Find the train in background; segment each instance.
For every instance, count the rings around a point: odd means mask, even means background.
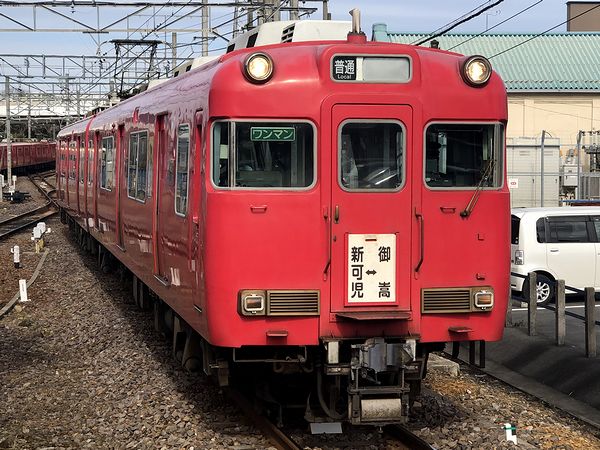
[[[506,89],[486,58],[415,46],[367,41],[363,32],[347,23],[306,21],[268,23],[232,41],[227,53],[102,112],[62,129],[58,136],[57,185],[63,218],[73,224],[85,246],[98,252],[104,268],[114,259],[133,273],[134,298],[142,305],[152,302],[157,327],[172,333],[174,351],[186,367],[196,363],[225,386],[233,375],[254,383],[273,402],[285,397],[276,388],[284,385],[306,409],[306,419],[381,425],[405,421],[425,375],[428,354],[450,341],[495,341],[502,337],[509,291],[510,213],[505,161]]]
[[[12,169],[15,174],[31,172],[32,171],[39,171],[54,168],[56,159],[56,143],[51,141],[42,141],[35,142],[13,142],[11,145],[11,153]],[[6,142],[0,142],[0,173],[6,175],[7,169],[7,146]]]

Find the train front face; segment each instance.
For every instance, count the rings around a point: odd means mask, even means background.
[[[316,46],[272,47],[227,58],[213,79],[207,176],[205,254],[206,311],[211,343],[235,349],[233,361],[272,361],[279,371],[299,369],[315,373],[320,404],[331,418],[371,424],[398,422],[407,416],[410,387],[417,392],[429,349],[452,340],[498,340],[501,336],[509,286],[509,196],[505,181],[504,132],[507,116],[505,86],[483,58],[470,59],[441,51],[388,44],[346,43]],[[258,80],[248,73],[253,64],[264,79]]]

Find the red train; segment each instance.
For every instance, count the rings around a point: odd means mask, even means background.
[[[17,172],[22,172],[28,170],[40,170],[53,167],[56,159],[56,142],[41,141],[39,142],[16,142],[11,144],[11,154],[12,168]],[[0,170],[6,174],[7,166],[7,143],[0,143]]]
[[[502,337],[509,286],[509,193],[506,182],[504,131],[508,116],[504,83],[483,57],[467,57],[441,50],[397,44],[367,42],[363,33],[351,32],[345,41],[290,42],[237,50],[60,131],[57,159],[57,185],[65,218],[77,223],[82,239],[101,252],[101,259],[115,258],[134,274],[135,297],[144,304],[148,288],[153,293],[156,324],[166,324],[174,336],[174,349],[186,366],[201,359],[204,370],[225,385],[234,371],[248,378],[257,373],[262,381],[281,377],[291,386],[300,378],[311,382],[294,391],[312,421],[319,410],[328,420],[370,425],[403,421],[425,373],[427,355],[448,341],[497,340]]]

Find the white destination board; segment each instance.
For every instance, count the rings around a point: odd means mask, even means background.
[[[392,303],[396,301],[396,234],[348,234],[347,290],[348,294],[348,303],[372,303],[387,302]]]

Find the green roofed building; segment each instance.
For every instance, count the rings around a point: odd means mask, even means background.
[[[560,141],[560,154],[564,157],[575,154],[578,131],[600,130],[600,32],[581,33],[535,34],[445,34],[435,38],[440,49],[467,55],[480,54],[490,59],[493,67],[504,80],[508,94],[509,123],[507,130],[509,149],[511,142],[531,142],[534,155],[543,130]],[[429,34],[420,34],[389,31],[386,24],[374,24],[372,40],[376,41],[406,44],[413,44],[427,38]],[[537,160],[532,159],[529,171],[523,171],[519,188],[524,185],[523,180],[528,177],[534,185],[539,182],[539,154]],[[556,166],[556,173],[549,172],[546,159],[544,186],[549,186],[544,195],[546,199],[550,187],[559,185],[558,162]],[[539,206],[539,193],[533,189],[527,204]],[[588,158],[581,154],[583,171],[589,170]],[[509,151],[508,159],[509,179],[511,176],[511,155]],[[584,137],[584,145],[593,143],[590,137]],[[557,200],[552,203],[545,202],[544,206],[557,205]],[[423,46],[430,46],[432,41],[427,41]],[[587,189],[582,185],[582,193]],[[597,190],[600,196],[600,183]],[[562,189],[563,193],[570,189]]]

